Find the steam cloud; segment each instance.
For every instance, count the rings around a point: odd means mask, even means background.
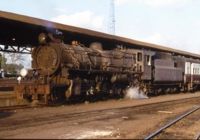
[[[139,87],[129,87],[126,91],[125,98],[132,99],[148,99],[149,97],[145,95],[142,91],[139,90]]]

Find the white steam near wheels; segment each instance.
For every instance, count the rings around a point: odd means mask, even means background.
[[[145,95],[142,91],[139,90],[139,87],[129,87],[126,91],[125,98],[130,99],[148,99],[149,97]]]

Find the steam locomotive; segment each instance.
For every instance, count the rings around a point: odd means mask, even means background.
[[[106,94],[117,96],[123,96],[127,87],[139,87],[139,91],[149,95],[164,93],[169,93],[183,91],[193,91],[198,89],[200,85],[200,60],[198,59],[187,58],[183,56],[165,52],[142,49],[127,48],[123,46],[117,46],[113,50],[103,49],[102,43],[96,42],[91,43],[90,46],[86,46],[74,40],[71,44],[64,44],[63,42],[62,33],[55,34],[47,33],[41,33],[39,36],[39,41],[40,45],[33,50],[32,55],[32,70],[22,72],[22,78],[18,85],[15,88],[18,100],[27,99],[31,101],[38,100],[47,104],[51,101],[55,101],[61,98],[68,99],[74,96],[83,95],[85,96],[90,95],[94,96],[97,94],[105,95]]]

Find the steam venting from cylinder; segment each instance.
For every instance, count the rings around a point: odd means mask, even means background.
[[[145,93],[140,90],[139,91],[139,87],[129,87],[126,89],[125,98],[128,99],[148,99],[149,97],[148,96],[144,94]]]

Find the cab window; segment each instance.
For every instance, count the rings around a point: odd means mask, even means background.
[[[142,53],[140,52],[138,52],[137,57],[137,61],[140,62],[142,61]]]
[[[146,55],[145,57],[146,63],[149,67],[151,64],[151,59],[150,55]]]

